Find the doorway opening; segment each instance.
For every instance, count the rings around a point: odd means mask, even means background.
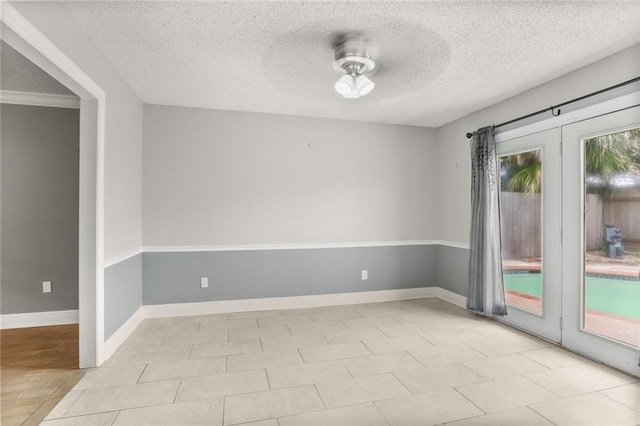
[[[104,330],[104,270],[103,266],[104,226],[104,147],[105,125],[105,91],[44,35],[26,19],[8,2],[1,2],[0,20],[2,40],[51,76],[68,88],[80,98],[79,191],[78,265],[79,345],[79,367],[84,368],[102,365],[103,360]]]

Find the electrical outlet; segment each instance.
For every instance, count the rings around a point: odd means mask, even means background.
[[[361,273],[361,279],[363,280],[367,280],[368,278],[368,271],[366,270],[362,270]]]
[[[43,293],[51,293],[52,289],[51,285],[51,281],[43,281],[42,283],[43,289]]]
[[[208,288],[208,277],[201,277],[200,281],[201,285],[201,288]]]

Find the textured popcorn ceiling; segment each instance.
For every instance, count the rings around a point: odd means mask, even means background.
[[[439,126],[626,48],[640,41],[640,2],[497,1],[445,2],[238,2],[71,2],[61,3],[90,39],[145,103],[286,114],[429,126]],[[369,96],[355,100],[341,98],[332,89],[337,78],[331,67],[333,59],[332,41],[336,34],[354,31],[369,41],[380,69],[373,77],[377,87]]]
[[[0,41],[0,89],[10,91],[67,95],[75,95],[71,91],[29,60],[3,41]]]

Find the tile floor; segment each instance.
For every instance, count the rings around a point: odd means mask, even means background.
[[[640,380],[602,366],[496,322],[472,315],[439,299],[418,299],[408,301],[281,311],[255,312],[145,320],[105,366],[91,370],[48,416],[42,425],[229,425],[250,424],[256,426],[325,425],[529,425],[640,425]]]

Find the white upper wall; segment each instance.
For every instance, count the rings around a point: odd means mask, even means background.
[[[96,48],[91,45],[77,25],[56,2],[11,2],[12,6],[16,9],[99,85],[106,93],[105,184],[105,205],[104,209],[105,237],[105,260],[141,248],[141,204],[142,104],[137,97],[103,57]]]
[[[434,183],[435,157],[434,131],[427,128],[296,117],[282,115],[144,105],[143,186],[143,246],[206,246],[374,242],[433,239],[434,235],[436,187]]]
[[[490,107],[477,112],[437,129],[436,133],[437,145],[437,205],[436,238],[441,240],[462,243],[469,243],[470,211],[470,143],[465,134],[481,127],[499,123],[576,98],[631,79],[640,76],[640,44],[595,63],[568,74],[555,80]]]

